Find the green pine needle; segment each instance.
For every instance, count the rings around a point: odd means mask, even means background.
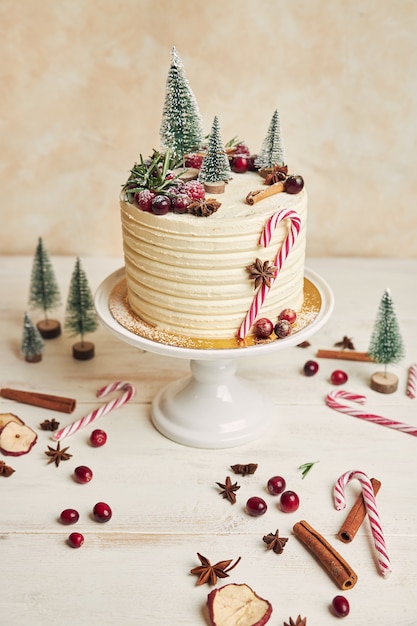
[[[314,461],[316,462],[310,462],[303,464],[298,467],[298,469],[302,470],[302,479],[306,478],[305,477],[316,463],[320,462],[318,461]]]

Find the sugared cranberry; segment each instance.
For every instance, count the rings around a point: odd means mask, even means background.
[[[286,193],[293,194],[297,194],[301,192],[304,186],[304,181],[301,175],[295,175],[293,176],[288,176],[284,183],[284,189]]]
[[[168,197],[161,195],[157,195],[152,201],[152,212],[157,215],[164,215],[168,213],[171,209],[171,203]]]
[[[93,473],[91,469],[89,467],[85,466],[79,466],[74,469],[74,477],[77,482],[83,484],[87,483],[91,481],[93,477]]]
[[[71,525],[76,523],[77,522],[79,518],[79,514],[77,510],[73,509],[66,509],[61,512],[60,517],[60,522],[66,525]]]
[[[274,327],[273,323],[267,318],[260,318],[255,322],[254,327],[254,332],[256,336],[261,339],[266,339],[272,334]]]
[[[238,155],[245,155],[249,156],[250,155],[250,151],[248,147],[244,142],[239,142],[235,147],[235,154]]]
[[[272,495],[278,495],[285,491],[286,486],[286,482],[284,478],[280,476],[273,476],[268,480],[267,484],[267,488],[268,492]]]
[[[76,532],[69,534],[68,540],[68,544],[73,548],[79,548],[83,545],[84,541],[84,536],[80,533]]]
[[[289,322],[290,324],[294,324],[296,320],[297,316],[297,312],[290,308],[287,308],[282,311],[281,312],[278,317],[278,320],[285,320]]]
[[[241,154],[237,155],[232,158],[231,168],[233,172],[238,173],[245,173],[248,171],[249,167],[249,159],[245,156]]]
[[[191,199],[187,194],[182,193],[173,197],[171,201],[173,211],[182,214],[187,213],[189,204],[191,203]]]
[[[336,370],[334,371],[333,371],[330,377],[330,380],[333,385],[340,385],[346,383],[348,379],[348,376],[344,371],[340,370]]]
[[[249,165],[248,167],[249,171],[258,171],[259,169],[255,163],[256,160],[258,155],[254,154],[256,155],[251,155],[249,158]]]
[[[196,180],[192,180],[184,183],[183,189],[183,193],[187,195],[193,200],[199,200],[205,198],[205,190],[203,184]]]
[[[152,211],[152,202],[155,196],[156,196],[155,192],[147,189],[146,189],[139,192],[135,193],[134,198],[134,203],[142,209],[143,211],[150,212]]]
[[[267,505],[265,501],[261,498],[257,496],[255,496],[248,499],[246,503],[246,509],[249,515],[254,516],[260,516],[264,514],[267,510]]]
[[[275,324],[274,329],[275,334],[280,338],[283,338],[291,334],[292,330],[292,325],[286,320],[280,320]]]
[[[93,447],[99,447],[103,446],[106,442],[107,440],[107,436],[106,432],[100,429],[96,429],[91,432],[90,437],[90,442]]]
[[[299,498],[297,494],[293,491],[285,491],[281,494],[280,503],[280,507],[283,512],[288,513],[294,512],[298,509],[299,505]]]
[[[332,607],[334,614],[338,617],[345,617],[349,614],[350,610],[349,602],[344,596],[338,595],[333,598],[332,603]]]
[[[200,153],[190,153],[185,156],[185,162],[184,164],[186,168],[191,168],[200,169],[204,155]]]
[[[308,360],[304,365],[303,370],[305,375],[309,377],[314,375],[318,372],[319,368],[319,366],[317,362],[313,360]]]
[[[101,523],[107,522],[111,519],[112,515],[112,511],[110,506],[106,503],[102,502],[97,502],[93,509],[93,515],[95,520]]]

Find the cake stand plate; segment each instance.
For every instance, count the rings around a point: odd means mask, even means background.
[[[296,333],[280,340],[243,347],[216,349],[190,348],[164,344],[141,336],[121,324],[113,315],[109,307],[110,297],[114,289],[124,278],[124,267],[106,277],[95,293],[95,304],[98,316],[105,327],[123,341],[138,348],[166,356],[190,360],[191,375],[171,383],[159,391],[152,403],[152,422],[159,432],[177,443],[199,448],[225,448],[238,446],[258,438],[266,429],[277,410],[263,388],[236,373],[238,359],[278,352],[298,344],[310,337],[324,325],[332,313],[334,301],[331,289],[319,275],[306,268],[305,276],[319,294],[320,305],[312,321]]]

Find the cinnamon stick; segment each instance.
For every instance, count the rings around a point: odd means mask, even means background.
[[[338,532],[337,536],[343,543],[349,543],[353,540],[366,516],[366,509],[362,493],[359,495]],[[381,482],[375,478],[371,478],[370,481],[372,485],[375,497],[376,496],[381,486]]]
[[[279,182],[271,185],[263,189],[257,190],[250,192],[246,197],[246,203],[252,205],[265,198],[276,194],[284,191],[285,187],[283,182]]]
[[[354,361],[373,362],[373,360],[368,353],[364,352],[355,351],[349,350],[333,350],[319,349],[316,354],[316,357],[321,358],[348,360]]]
[[[295,535],[311,552],[323,566],[339,587],[341,590],[347,590],[353,587],[357,581],[357,575],[350,566],[336,550],[325,540],[323,536],[311,527],[304,519],[293,526],[293,531]]]
[[[62,397],[54,395],[4,388],[0,390],[0,395],[4,398],[46,409],[67,413],[71,413],[74,411],[76,404],[76,400],[71,398]]]

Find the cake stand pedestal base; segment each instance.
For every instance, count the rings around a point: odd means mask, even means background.
[[[240,445],[257,438],[265,431],[272,417],[273,409],[272,401],[254,383],[236,374],[236,362],[228,359],[213,360],[190,360],[191,376],[175,381],[164,388],[157,394],[152,403],[152,420],[154,425],[161,434],[181,444],[201,448],[226,448]]]

